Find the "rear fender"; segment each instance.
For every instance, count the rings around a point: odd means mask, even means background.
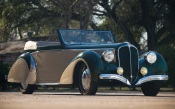
[[[27,84],[35,84],[36,82],[36,66],[33,56],[29,53],[25,53],[18,57],[17,61],[14,63],[9,72],[8,77],[8,82],[22,83]]]

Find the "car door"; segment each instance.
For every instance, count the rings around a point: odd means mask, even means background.
[[[62,50],[46,50],[48,51],[44,51],[36,52],[32,54],[35,60],[37,69],[37,83],[58,83],[61,76],[64,70],[69,63],[69,62],[66,58],[66,51]]]

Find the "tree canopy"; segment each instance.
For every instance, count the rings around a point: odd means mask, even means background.
[[[140,48],[140,45],[139,45],[141,34],[146,33],[147,33],[147,44],[148,50],[156,50],[158,45],[159,46],[165,44],[170,43],[174,45],[175,36],[174,35],[174,24],[173,18],[174,20],[175,16],[173,12],[175,4],[174,0],[136,0],[132,1],[126,0],[100,0],[99,5],[104,9],[103,11],[99,10],[97,10],[94,14],[107,17],[119,26],[120,30],[124,35],[125,39],[129,41],[139,48]],[[139,34],[134,34],[136,33],[141,33]]]
[[[63,0],[2,0],[0,3],[0,13],[1,11],[0,20],[0,35],[1,41],[13,40],[18,34],[22,40],[23,38],[23,33],[31,31],[35,32],[35,36],[47,36],[55,34],[55,30],[58,28],[69,28],[73,20],[80,22],[79,24],[74,24],[79,26],[80,29],[88,29],[88,25],[93,29],[108,29],[113,30],[118,40],[122,39],[122,41],[128,41],[130,42],[140,49],[143,49],[143,46],[146,46],[148,50],[157,50],[157,47],[168,43],[172,46],[174,46],[175,40],[175,20],[174,22],[175,16],[174,10],[175,4],[174,0],[126,0]],[[102,24],[95,24],[93,17],[96,16],[104,20]]]
[[[92,16],[92,10],[96,2],[89,0],[81,0],[65,0],[67,1],[59,0],[8,0],[4,0],[1,2],[0,13],[1,11],[0,22],[0,26],[1,28],[0,33],[1,41],[6,41],[15,37],[16,33],[19,33],[21,40],[23,37],[22,33],[29,31],[34,31],[36,36],[44,34],[45,35],[50,35],[55,33],[56,32],[52,32],[58,28],[69,28],[69,24],[71,23],[71,20],[75,20],[80,21],[80,28],[83,29],[87,29],[87,28]]]

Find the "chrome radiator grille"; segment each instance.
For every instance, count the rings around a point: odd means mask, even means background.
[[[129,46],[123,46],[118,49],[118,62],[119,66],[123,68],[124,70],[123,76],[127,78],[131,83],[134,82],[134,81],[137,77],[139,67],[138,64],[138,51],[136,47],[128,45]]]

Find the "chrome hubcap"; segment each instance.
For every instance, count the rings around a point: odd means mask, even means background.
[[[88,68],[84,69],[82,76],[82,85],[85,90],[88,90],[90,87],[91,79],[91,75],[88,69],[86,69]]]

